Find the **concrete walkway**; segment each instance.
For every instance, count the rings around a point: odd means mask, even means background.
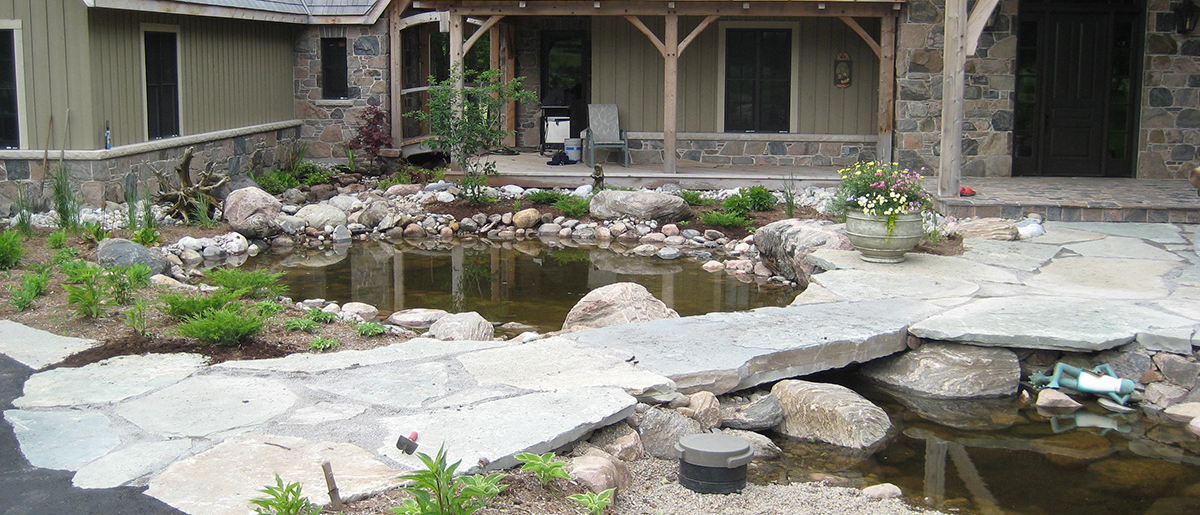
[[[463,470],[501,469],[515,465],[516,452],[548,452],[628,416],[639,398],[659,398],[675,390],[726,392],[901,352],[909,335],[997,346],[1095,351],[1137,341],[1150,348],[1190,355],[1200,321],[1200,264],[1190,240],[1196,228],[1164,224],[1050,223],[1045,236],[1022,242],[967,241],[968,253],[958,257],[914,255],[898,266],[862,263],[854,252],[819,251],[809,258],[825,269],[791,307],[708,315],[578,332],[523,344],[507,342],[444,342],[421,338],[383,348],[206,366],[196,355],[126,356],[76,369],[56,369],[32,374],[4,414],[28,463],[86,489],[147,485],[146,494],[190,514],[245,514],[249,500],[278,473],[287,481],[300,481],[311,500],[327,503],[320,464],[330,461],[344,497],[362,496],[397,484],[396,476],[418,462],[394,448],[397,437],[418,431],[422,451],[431,453],[444,443],[453,460],[463,459]],[[0,352],[33,369],[41,368],[95,342],[59,337],[0,320]]]

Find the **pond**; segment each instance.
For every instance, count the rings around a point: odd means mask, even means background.
[[[686,256],[677,260],[622,255],[595,247],[547,247],[536,241],[507,242],[503,244],[474,243],[450,245],[430,241],[417,245],[368,242],[335,249],[298,251],[280,256],[267,255],[256,258],[252,266],[282,267],[290,296],[297,300],[316,298],[339,302],[355,301],[375,305],[382,314],[409,308],[436,308],[453,312],[476,311],[487,320],[498,323],[517,322],[541,332],[560,330],[568,312],[585,295],[596,288],[619,282],[635,282],[645,287],[656,297],[684,316],[788,305],[798,293],[797,289],[744,276],[703,271],[701,260]],[[705,258],[706,251],[693,251],[698,258]]]
[[[1012,399],[972,400],[931,400],[885,391],[860,382],[852,368],[806,379],[844,384],[887,410],[895,429],[883,447],[864,452],[771,435],[786,453],[782,460],[754,463],[750,480],[760,482],[811,481],[810,473],[831,474],[851,479],[853,486],[890,482],[901,487],[910,503],[956,513],[987,515],[1167,515],[1200,513],[1200,441],[1185,432],[1182,424],[1141,414],[1115,415],[1089,401],[1086,409],[1071,415],[1041,413]],[[519,322],[541,332],[559,330],[568,311],[587,291],[616,282],[638,282],[683,316],[789,304],[798,292],[794,288],[700,269],[704,254],[672,260],[626,256],[594,247],[547,247],[534,240],[493,244],[481,242],[460,245],[426,242],[416,245],[369,242],[332,250],[299,251],[279,256],[259,256],[252,265],[282,267],[292,298],[367,302],[384,312],[417,307],[477,312],[492,322]]]

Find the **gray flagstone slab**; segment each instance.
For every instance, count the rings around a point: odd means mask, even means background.
[[[280,382],[268,379],[212,376],[194,376],[152,394],[125,402],[117,407],[116,413],[147,431],[164,435],[202,437],[261,424],[287,411],[295,402],[298,397]]]
[[[618,357],[638,362],[638,366],[673,379],[680,391],[686,393],[704,390],[719,394],[781,379],[804,375],[879,358],[905,349],[906,327],[943,309],[930,303],[905,299],[889,299],[875,301],[814,304],[731,313],[717,313],[574,332],[562,336],[590,348],[601,349]]]
[[[502,384],[533,390],[558,389],[600,386],[620,387],[632,395],[639,396],[649,392],[669,392],[675,390],[675,384],[668,378],[634,366],[612,355],[586,349],[565,338],[552,337],[525,344],[464,354],[456,358],[481,385]]]
[[[1002,241],[979,239],[965,239],[964,244],[965,251],[962,257],[970,260],[989,265],[1025,271],[1034,271],[1045,264],[1061,251],[1061,247],[1057,245],[1047,245],[1025,241]]]
[[[1085,257],[1174,261],[1184,261],[1180,256],[1147,243],[1143,239],[1111,236],[1100,240],[1065,245],[1062,247]]]
[[[1046,224],[1047,231],[1049,235],[1052,229],[1066,228],[1076,230],[1110,235],[1144,239],[1164,244],[1171,243],[1186,243],[1186,239],[1182,235],[1178,225],[1167,223],[1139,223],[1073,222],[1051,222]]]
[[[1179,267],[1179,263],[1157,260],[1123,259],[1084,257],[1069,257],[1056,259],[1040,269],[1038,274],[1025,280],[1026,285],[1050,294],[1103,299],[1155,299],[1164,297],[1168,294],[1167,285],[1164,276]]]
[[[436,362],[419,364],[405,367],[377,366],[357,370],[353,373],[342,374],[306,382],[309,388],[332,393],[353,401],[397,408],[406,407],[417,408],[428,399],[443,396],[449,393],[450,374],[445,364]]]
[[[45,331],[28,327],[22,324],[7,320],[0,320],[0,352],[36,370],[61,361],[68,356],[95,346],[100,343],[94,340],[61,336]]]
[[[979,284],[948,277],[934,277],[862,270],[834,270],[811,276],[811,282],[819,284],[833,294],[849,301],[877,300],[897,297],[925,299],[971,296],[979,290]]]
[[[1102,233],[1073,228],[1073,224],[1062,222],[1051,222],[1043,224],[1046,234],[1033,238],[1028,241],[1040,244],[1049,245],[1059,245],[1100,239],[1105,237],[1106,235]]]
[[[323,354],[293,354],[285,357],[272,359],[237,361],[229,361],[214,365],[214,369],[235,369],[304,372],[312,373],[382,364],[400,361],[415,361],[428,360],[451,356],[462,353],[512,344],[504,341],[443,341],[426,338],[416,338],[408,341],[369,350],[349,350]]]
[[[945,256],[917,253],[907,253],[905,262],[894,264],[873,263],[862,261],[858,252],[826,249],[820,249],[806,256],[806,261],[825,270],[846,269],[872,271],[893,274],[900,274],[930,277],[949,277],[976,282],[1020,283],[1019,279],[1013,270],[981,263],[959,257]]]
[[[72,479],[73,485],[80,488],[111,488],[125,485],[137,479],[162,469],[190,452],[193,446],[190,438],[166,441],[137,443],[112,452],[82,467]]]
[[[120,441],[108,417],[99,412],[68,410],[41,411],[7,410],[4,414],[6,421],[12,426],[23,453],[32,466],[49,469],[76,470],[88,463],[108,453],[119,445]]]
[[[1139,332],[1151,329],[1190,326],[1193,321],[1129,302],[1097,300],[1063,297],[1024,296],[1020,297],[980,299],[916,323],[908,331],[921,338],[967,343],[975,345],[1090,352],[1110,349],[1133,341]]]
[[[24,395],[13,401],[14,406],[21,408],[103,404],[112,403],[173,384],[187,377],[204,366],[207,360],[202,356],[195,354],[154,354],[115,357],[78,368],[60,368],[34,374],[24,385]]]

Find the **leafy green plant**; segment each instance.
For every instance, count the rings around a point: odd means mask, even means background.
[[[53,205],[59,219],[59,227],[68,231],[74,231],[79,227],[80,206],[71,188],[68,170],[65,165],[60,164],[55,169],[52,185]]]
[[[588,511],[589,515],[602,515],[603,511],[612,501],[612,495],[616,489],[610,488],[599,493],[589,492],[571,495],[566,498],[576,501]]]
[[[553,478],[570,479],[570,477],[566,470],[567,462],[555,459],[555,455],[552,451],[541,455],[530,453],[520,453],[515,455],[515,458],[523,462],[521,470],[531,471],[545,487]]]
[[[512,208],[513,212],[517,212],[521,210],[522,203],[520,199],[517,199],[513,201]]]
[[[164,293],[159,295],[159,299],[163,304],[159,309],[167,315],[179,320],[197,316],[207,311],[221,309],[237,298],[236,292],[221,290],[205,295],[190,295],[178,293]]]
[[[714,211],[713,212],[703,213],[699,215],[700,221],[706,225],[726,227],[746,227],[752,222],[739,214],[737,214]]]
[[[19,311],[23,311],[32,306],[35,299],[43,294],[47,291],[49,283],[49,268],[45,267],[38,267],[38,270],[33,270],[22,275],[20,286],[10,286],[8,289],[11,295],[11,302]]]
[[[226,345],[232,345],[240,343],[249,337],[261,332],[263,324],[262,319],[239,305],[231,303],[220,309],[211,309],[187,318],[176,327],[177,332],[182,336],[196,338],[205,344]]]
[[[340,344],[335,340],[331,338],[319,337],[309,342],[309,347],[310,351],[319,352],[338,347]]]
[[[103,228],[101,224],[97,222],[84,222],[78,227],[85,241],[96,243],[112,236],[111,232]]]
[[[284,307],[274,301],[264,300],[265,301],[260,301],[254,304],[254,310],[261,318],[266,319],[271,317],[283,311]]]
[[[78,257],[80,250],[75,248],[59,248],[52,257],[52,262],[57,265],[62,266],[66,263],[73,261]]]
[[[10,230],[4,230],[0,235],[0,270],[7,270],[15,267],[20,264],[24,253],[24,249],[22,245],[22,236],[18,231]]]
[[[254,176],[254,179],[263,190],[274,195],[277,195],[289,189],[300,186],[300,182],[297,178],[282,170],[274,170],[263,175]]]
[[[32,306],[37,296],[31,291],[22,287],[9,286],[8,290],[10,294],[10,303],[19,311],[24,311]]]
[[[440,448],[435,457],[431,457],[423,453],[416,453],[426,468],[401,477],[402,480],[408,480],[411,484],[401,488],[414,497],[391,510],[397,515],[469,515],[482,508],[504,488],[499,482],[505,474],[491,474],[479,479],[467,480],[463,478],[455,478],[454,473],[462,461],[448,464],[444,447]]]
[[[861,161],[851,166],[837,171],[843,180],[838,191],[830,202],[828,209],[831,213],[844,217],[848,211],[860,211],[866,216],[886,218],[890,238],[897,217],[901,214],[918,213],[931,207],[931,201],[921,182],[923,178],[920,174],[901,167],[897,164],[868,161]]]
[[[16,212],[16,217],[13,227],[23,235],[28,236],[32,235],[33,231],[31,218],[32,214],[31,203],[25,188],[19,187],[13,204],[13,208]]]
[[[735,194],[724,200],[721,208],[724,212],[731,215],[740,216],[752,211],[750,199],[740,194]]]
[[[49,234],[47,238],[47,247],[54,249],[62,249],[66,244],[66,235],[65,231],[59,230]]]
[[[787,218],[793,218],[796,200],[798,192],[796,188],[794,176],[789,176],[788,180],[784,181],[783,184],[782,192],[784,207],[784,211]]]
[[[565,196],[554,203],[553,207],[557,209],[570,218],[580,218],[587,214],[590,202],[590,199],[572,196]]]
[[[132,231],[138,227],[137,206],[138,195],[136,188],[129,188],[124,191],[124,197],[126,202],[127,212],[127,227]]]
[[[211,228],[217,226],[217,221],[212,218],[213,213],[213,209],[206,195],[201,195],[196,200],[196,206],[193,213],[193,222],[196,226],[204,228]]]
[[[360,336],[366,337],[375,336],[386,333],[387,329],[383,324],[376,322],[366,322],[355,325],[354,328]]]
[[[99,283],[98,275],[93,274],[78,285],[62,285],[67,294],[67,300],[69,305],[74,307],[77,315],[86,318],[98,318],[104,315],[103,301],[104,297],[103,290]]]
[[[307,498],[302,496],[302,491],[300,483],[289,483],[285,485],[278,474],[275,474],[276,486],[267,486],[259,492],[266,494],[266,497],[252,499],[250,503],[255,506],[255,515],[316,515],[320,513],[322,507],[312,504]]]
[[[337,314],[332,312],[324,311],[316,307],[312,307],[306,312],[305,316],[306,318],[315,322],[326,324],[332,323],[337,320]]]
[[[101,271],[99,268],[79,259],[64,261],[59,264],[60,271],[66,276],[69,283],[78,284],[96,280]]]
[[[751,211],[767,211],[774,207],[778,202],[774,194],[764,187],[760,185],[753,186],[741,193],[741,196],[746,198]]]
[[[405,115],[428,123],[433,138],[426,143],[434,150],[448,153],[452,162],[460,166],[463,174],[460,184],[468,201],[475,203],[487,202],[483,189],[487,184],[487,178],[497,174],[495,162],[485,158],[491,148],[502,145],[505,138],[512,133],[501,124],[501,115],[509,102],[535,102],[534,93],[522,90],[523,77],[503,82],[499,70],[487,70],[480,72],[455,73],[444,81],[430,80],[428,111],[418,110]],[[471,83],[473,87],[460,89],[456,85],[461,82]]]
[[[133,292],[150,284],[150,278],[153,274],[152,268],[144,264],[138,263],[133,265],[108,268],[103,277],[110,297],[114,303],[122,305],[133,303]]]
[[[347,160],[346,170],[350,173],[357,173],[357,166],[355,152],[353,148],[346,147],[345,152]]]
[[[288,291],[286,285],[280,284],[279,279],[285,274],[281,272],[273,273],[267,270],[260,270],[248,271],[238,268],[214,268],[208,272],[209,280],[212,284],[225,289],[243,292],[242,295],[250,298],[259,299],[276,297],[284,294]]]
[[[333,175],[330,171],[323,168],[315,163],[309,162],[302,162],[296,169],[295,176],[299,179],[300,183],[309,186],[328,183],[332,179]]]
[[[379,181],[376,186],[379,189],[386,190],[392,186],[399,184],[411,184],[412,180],[411,177],[402,172],[399,172],[385,179]]]
[[[531,192],[526,194],[525,199],[529,200],[531,203],[539,205],[553,205],[562,199],[569,196],[559,192],[545,190]]]
[[[144,227],[134,232],[131,237],[131,241],[147,247],[156,246],[160,243],[161,237],[160,231],[153,227]]]
[[[298,169],[306,156],[310,145],[300,140],[294,140],[291,144],[284,147],[286,153],[281,170],[294,178],[298,178]]]
[[[145,301],[139,300],[126,312],[126,321],[131,328],[138,334],[147,337],[151,336],[148,326],[148,319],[147,315],[148,305]]]
[[[153,211],[154,204],[150,198],[149,190],[148,190],[143,193],[141,204],[142,209],[141,212],[141,228],[155,228],[158,224]]]
[[[702,192],[693,190],[683,190],[677,193],[688,205],[697,206],[711,205],[717,202],[715,199],[703,197]]]
[[[307,318],[289,318],[283,324],[285,329],[289,331],[302,331],[312,333],[321,325],[317,322]]]
[[[357,133],[350,141],[347,149],[349,159],[353,164],[353,154],[349,153],[355,150],[361,150],[376,167],[383,166],[383,161],[379,154],[382,149],[393,145],[394,140],[391,134],[389,112],[375,105],[368,105],[363,111],[361,117],[364,124],[357,129]]]

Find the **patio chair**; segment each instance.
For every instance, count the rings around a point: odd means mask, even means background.
[[[630,156],[626,132],[620,128],[618,116],[618,109],[616,104],[588,104],[589,126],[584,132],[584,163],[590,167],[595,165],[595,149],[602,148],[621,149],[624,159],[623,163],[626,168],[630,166]]]

